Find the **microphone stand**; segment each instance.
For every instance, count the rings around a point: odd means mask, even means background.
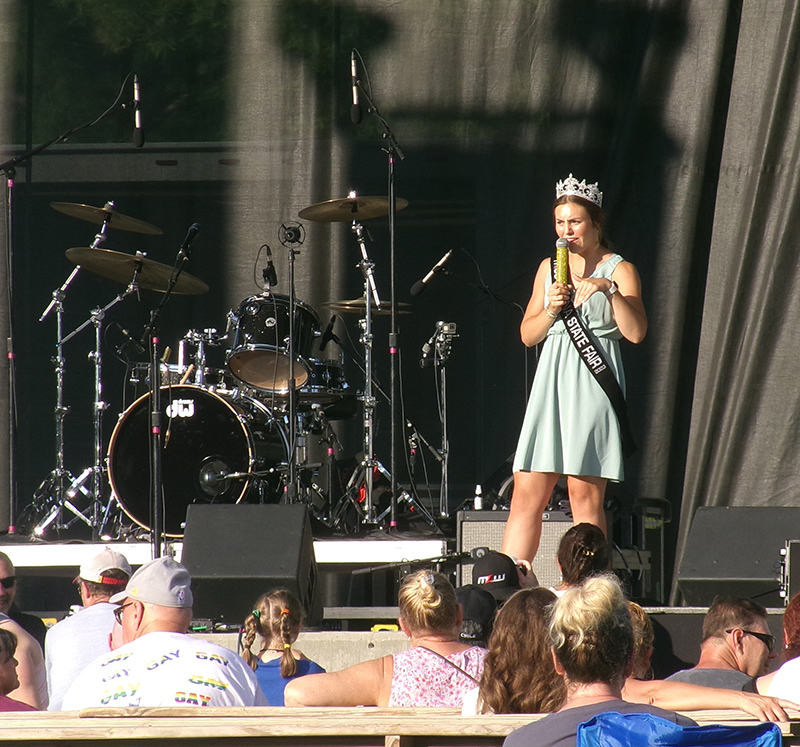
[[[391,320],[389,340],[390,366],[390,420],[391,428],[390,481],[391,485],[390,498],[390,513],[389,528],[397,528],[397,417],[395,404],[397,400],[399,348],[399,335],[397,323],[397,311],[395,275],[396,264],[395,253],[395,224],[396,220],[395,187],[395,162],[404,160],[405,156],[389,124],[380,113],[372,98],[363,87],[360,80],[356,80],[358,87],[368,104],[368,113],[373,114],[380,122],[384,130],[383,137],[385,144],[382,150],[387,154],[388,166],[389,231],[390,241],[390,288]]]
[[[96,125],[118,107],[125,108],[131,104],[126,103],[120,104],[122,93],[133,73],[129,73],[124,80],[117,96],[111,106],[95,119],[71,129],[46,142],[28,150],[0,164],[0,173],[4,173],[4,206],[6,233],[5,238],[6,260],[6,285],[8,332],[6,357],[8,364],[8,395],[9,399],[8,420],[8,438],[9,534],[15,534],[16,490],[15,463],[16,425],[17,410],[16,403],[16,363],[14,343],[13,300],[13,272],[14,260],[13,221],[14,188],[17,166],[53,145],[64,142],[73,134]],[[64,485],[59,477],[58,486]]]

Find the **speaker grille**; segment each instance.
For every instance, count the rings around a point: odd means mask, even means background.
[[[508,512],[504,511],[462,511],[457,514],[459,536],[458,543],[460,552],[468,552],[479,547],[487,547],[491,550],[500,551]],[[556,559],[558,548],[562,537],[572,525],[572,519],[564,512],[552,511],[544,514],[541,540],[539,550],[532,566],[541,587],[558,586],[562,580]],[[461,563],[459,585],[472,583],[472,563]]]

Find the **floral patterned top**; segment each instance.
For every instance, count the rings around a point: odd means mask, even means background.
[[[443,657],[422,646],[417,646],[406,651],[393,655],[393,675],[390,695],[388,703],[388,707],[445,707],[460,708],[464,694],[475,687],[482,674],[487,650],[480,647],[474,647]]]

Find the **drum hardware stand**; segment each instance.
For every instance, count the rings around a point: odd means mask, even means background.
[[[442,430],[442,445],[439,451],[442,469],[440,497],[440,516],[449,517],[449,441],[447,411],[447,399],[446,366],[450,357],[452,340],[457,336],[455,323],[438,321],[434,334],[423,347],[422,356],[420,363],[421,367],[427,366],[430,362],[431,353],[433,353],[433,363],[439,386],[439,397],[440,415]]]
[[[88,476],[94,474],[99,462],[97,458],[97,430],[95,430],[95,468],[88,468],[77,479],[65,468],[64,451],[64,419],[70,408],[64,405],[64,381],[65,359],[63,353],[64,344],[87,325],[85,325],[63,338],[63,303],[69,287],[80,271],[80,265],[76,265],[62,285],[53,291],[50,303],[39,318],[41,324],[55,308],[56,315],[56,355],[52,359],[56,376],[56,404],[55,411],[56,467],[48,477],[47,505],[52,503],[52,507],[44,520],[36,523],[33,532],[40,537],[50,525],[60,517],[63,507],[72,512],[75,518],[64,525],[59,520],[55,528],[59,530],[68,528],[78,517],[94,529],[97,523],[89,520],[69,501],[65,500],[65,484],[69,480],[66,495],[71,499],[76,497],[78,490],[88,497],[89,493],[84,487]],[[109,210],[90,247],[97,248],[103,244],[114,205],[114,201],[108,201],[104,206]],[[97,372],[95,406],[99,400],[97,393]],[[99,354],[99,342],[96,342],[96,350]],[[93,485],[96,492],[100,485]]]
[[[396,268],[395,243],[396,210],[395,187],[395,162],[404,160],[405,156],[389,124],[380,113],[371,96],[364,88],[359,78],[355,82],[368,104],[368,112],[376,117],[383,127],[383,139],[385,144],[382,150],[387,155],[388,173],[389,228],[390,246],[390,289],[391,311],[391,329],[389,337],[390,371],[390,415],[391,449],[390,460],[391,476],[390,516],[389,527],[396,527],[397,465],[397,415],[395,404],[397,402],[399,349],[399,335],[397,321],[397,312],[395,272]],[[354,49],[353,54],[361,58],[360,52]]]
[[[373,498],[374,469],[378,469],[390,481],[392,476],[374,456],[374,412],[376,405],[376,399],[373,393],[373,363],[372,304],[374,299],[376,309],[380,309],[380,301],[373,273],[374,264],[368,257],[363,226],[354,220],[351,229],[356,235],[361,252],[362,260],[358,265],[361,269],[364,276],[365,316],[359,321],[362,331],[360,341],[364,348],[365,385],[363,394],[360,398],[363,403],[364,456],[349,480],[345,490],[345,495],[353,504],[361,516],[364,523],[375,524],[377,520]],[[365,486],[364,506],[353,496],[362,478]],[[350,192],[349,197],[356,198],[356,192]]]

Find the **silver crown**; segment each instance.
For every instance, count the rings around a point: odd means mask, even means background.
[[[602,207],[603,194],[599,189],[599,183],[587,185],[585,179],[580,182],[570,173],[568,178],[562,181],[556,182],[556,197],[557,199],[565,195],[573,195],[581,197],[590,201]]]

